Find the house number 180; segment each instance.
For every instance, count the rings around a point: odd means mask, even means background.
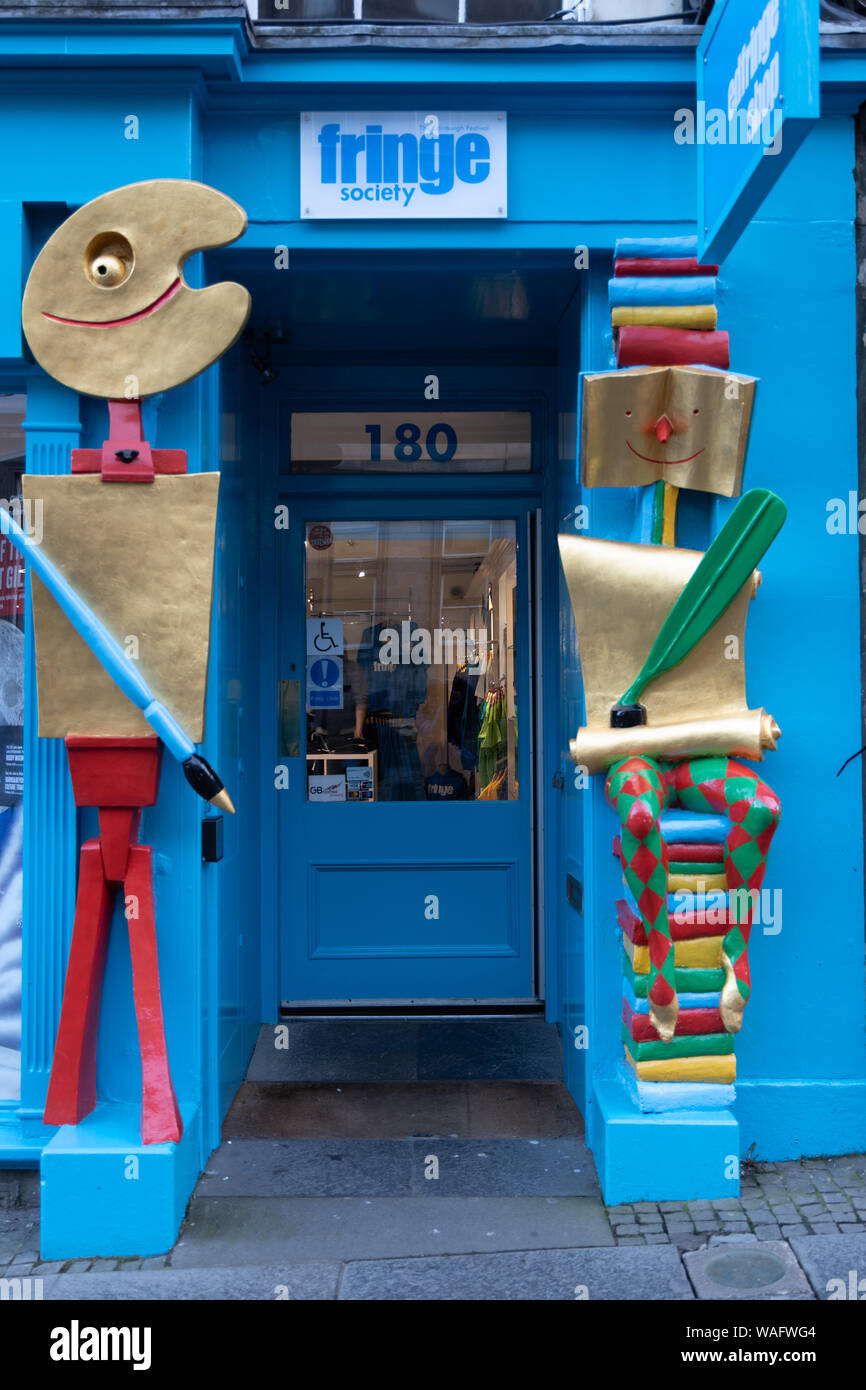
[[[420,425],[410,422],[405,422],[396,426],[394,433],[393,458],[399,462],[410,463],[419,461],[425,452],[428,458],[437,463],[447,463],[454,457],[458,444],[456,432],[452,426],[443,422],[436,423],[429,427],[424,438],[423,449],[421,441],[422,430]],[[370,462],[380,462],[382,457],[382,432],[380,424],[368,424],[364,428],[370,439]]]

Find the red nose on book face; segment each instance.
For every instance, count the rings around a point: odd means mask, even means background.
[[[669,418],[665,415],[661,415],[655,423],[654,431],[660,443],[665,443],[673,432],[673,425]]]

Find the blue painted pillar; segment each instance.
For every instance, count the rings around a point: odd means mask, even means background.
[[[731,1197],[738,1194],[739,1128],[730,1110],[642,1114],[619,1079],[623,1052],[620,1032],[622,935],[616,920],[615,901],[621,894],[621,872],[611,850],[619,822],[606,800],[603,776],[592,776],[584,792],[583,861],[585,868],[584,919],[584,992],[589,1045],[586,1051],[585,1112],[588,1143],[593,1152],[605,1198],[610,1204],[645,1199],[651,1200]],[[612,259],[594,253],[585,309],[580,362],[584,371],[605,371],[615,366],[607,289]],[[635,500],[632,489],[599,488],[582,491],[581,499],[588,509],[589,535],[628,540],[634,517]]]

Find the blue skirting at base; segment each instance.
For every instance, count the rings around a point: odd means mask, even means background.
[[[730,1110],[717,1108],[642,1113],[621,1079],[598,1080],[594,1085],[590,1142],[606,1204],[613,1205],[645,1200],[681,1201],[735,1197],[739,1194],[739,1127]]]
[[[101,1102],[78,1126],[60,1126],[42,1154],[41,1256],[46,1260],[157,1255],[167,1252],[174,1243],[200,1170],[200,1111],[195,1106],[181,1105],[184,1134],[179,1143],[143,1145],[140,1135],[140,1105]]]

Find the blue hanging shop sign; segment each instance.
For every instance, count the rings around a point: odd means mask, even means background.
[[[305,112],[301,119],[301,216],[310,219],[377,219],[381,220],[503,218],[507,215],[507,120],[504,112]]]
[[[717,0],[697,51],[697,109],[690,130],[681,121],[674,137],[684,142],[691,137],[698,146],[698,251],[702,261],[719,262],[725,258],[791,159],[820,113],[818,0]]]

